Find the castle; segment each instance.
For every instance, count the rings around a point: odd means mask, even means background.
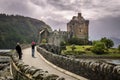
[[[51,31],[46,28],[40,31],[39,40],[39,42],[41,42],[43,38],[44,39],[50,44],[53,44],[59,46],[61,41],[64,41],[71,38],[76,37],[83,40],[85,45],[86,43],[87,45],[88,39],[88,34],[89,36],[88,32],[89,20],[85,20],[82,16],[81,13],[78,13],[78,16],[73,16],[72,20],[69,20],[71,21],[67,23],[67,31],[61,31],[59,28],[59,31],[55,30],[56,31]]]

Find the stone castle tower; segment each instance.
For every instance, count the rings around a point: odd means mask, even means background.
[[[67,23],[67,31],[69,34],[69,38],[74,37],[76,37],[86,41],[88,41],[88,30],[89,20],[85,20],[82,16],[81,13],[78,13],[78,16],[73,16],[72,20],[71,21]]]
[[[78,13],[78,16],[73,16],[72,20],[68,23],[67,24],[67,31],[60,31],[62,30],[56,31],[58,30],[53,31],[49,31],[49,30],[45,28],[46,29],[41,30],[39,36],[40,34],[39,39],[40,37],[39,42],[43,41],[42,40],[42,39],[46,39],[47,43],[52,44],[59,46],[61,41],[65,41],[73,37],[76,37],[80,39],[85,43],[82,44],[87,44],[88,40],[88,30],[89,20],[85,20],[81,15],[81,13]]]

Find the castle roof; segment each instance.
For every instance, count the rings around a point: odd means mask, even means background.
[[[78,13],[78,16],[73,16],[72,21],[71,19],[69,23],[68,21],[68,24],[81,23],[79,24],[86,22],[86,20],[82,17],[81,13]]]

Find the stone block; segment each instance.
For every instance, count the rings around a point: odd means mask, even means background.
[[[30,67],[26,67],[26,70],[23,72],[26,74],[30,74]]]
[[[57,80],[65,80],[65,78],[61,77],[59,78],[55,79]]]
[[[25,62],[19,61],[17,65],[16,66],[20,69],[23,67],[24,63]]]
[[[36,69],[31,73],[29,74],[33,75],[38,71],[44,71],[41,69]]]
[[[30,67],[29,71],[29,75],[30,73],[31,75],[35,73],[36,72],[36,68],[34,67]]]
[[[29,65],[23,65],[20,70],[21,70],[21,72],[25,73],[26,71],[29,67]]]
[[[49,75],[45,75],[43,80],[55,80],[60,76],[53,74],[47,74]]]
[[[33,79],[38,80],[43,80],[43,75],[45,74],[43,74],[39,71],[37,71],[34,75],[33,73],[33,77],[32,75]]]
[[[120,66],[115,66],[113,69],[113,73],[117,73],[116,74],[120,73]]]

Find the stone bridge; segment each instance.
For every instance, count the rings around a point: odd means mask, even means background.
[[[38,51],[35,51],[35,57],[34,59],[31,55],[31,48],[29,47],[25,48],[23,50],[23,58],[22,60],[18,60],[17,56],[16,54],[18,53],[13,53],[11,56],[12,60],[11,61],[11,72],[15,80],[87,80],[86,78],[82,77],[70,72],[60,68],[56,66],[49,62],[43,57],[42,56]]]
[[[23,60],[18,60],[16,53],[14,52],[11,53],[11,72],[14,78],[14,80],[120,80],[120,66],[118,65],[110,64],[99,61],[95,61],[81,60],[77,59],[69,58],[56,54],[53,53],[48,51],[47,50],[40,47],[37,47],[35,53],[35,58],[32,58],[31,55],[31,50],[30,46],[26,46],[28,47],[24,47],[23,52]],[[57,67],[58,66],[60,67]]]

